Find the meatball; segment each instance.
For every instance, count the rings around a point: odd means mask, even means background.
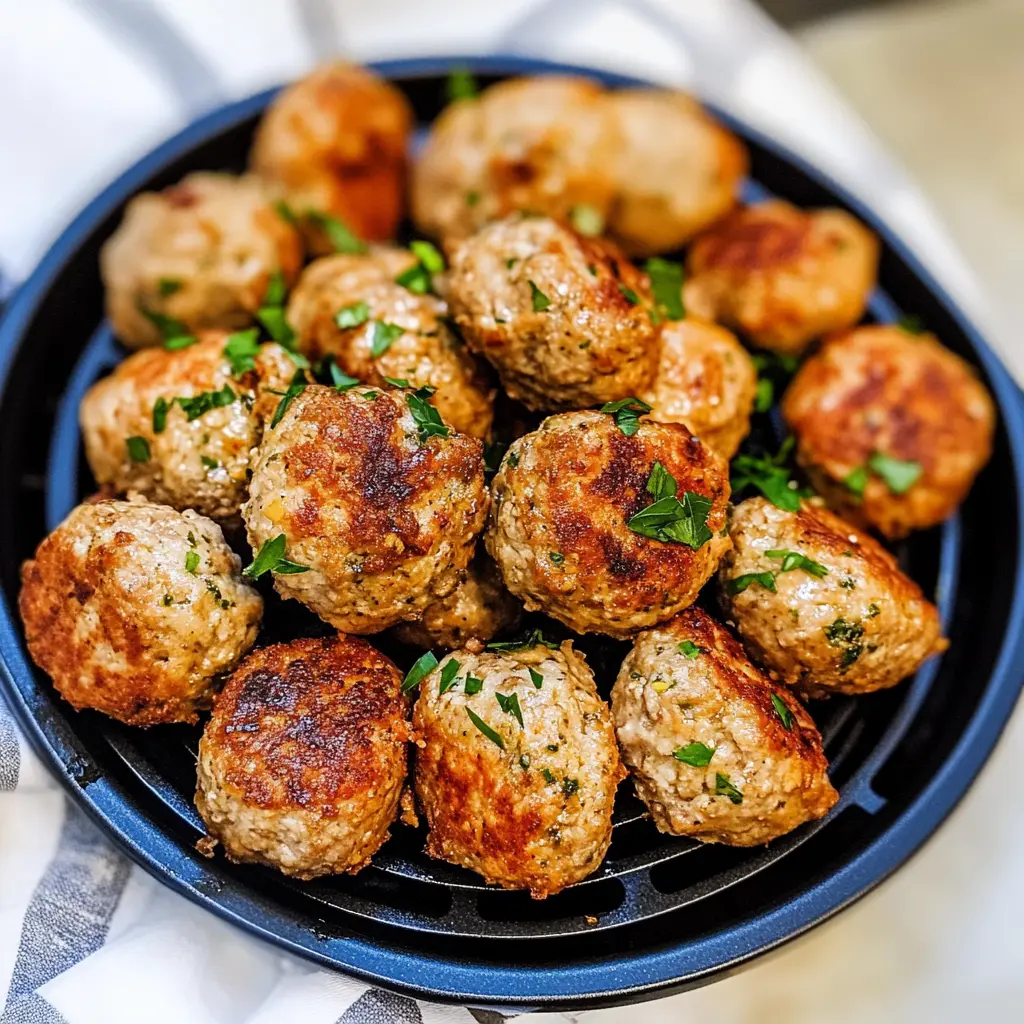
[[[600,865],[611,840],[614,791],[625,772],[620,763],[609,710],[597,694],[593,674],[568,641],[557,648],[543,644],[500,652],[459,650],[449,655],[422,683],[413,718],[417,741],[414,785],[429,826],[427,854],[476,871],[488,882],[512,889],[528,889],[534,898],[544,898],[588,876]]]
[[[651,405],[651,418],[663,422],[681,422],[726,460],[733,456],[750,429],[750,418],[757,392],[757,371],[743,347],[728,330],[695,318],[666,323],[662,330],[658,364],[653,381],[642,397]]]
[[[297,278],[302,262],[302,245],[298,234],[269,201],[258,179],[202,172],[190,174],[179,183],[158,193],[142,193],[128,202],[122,224],[104,245],[100,257],[108,318],[121,341],[132,348],[156,345],[167,336],[184,335],[202,328],[240,329],[252,324],[274,276],[280,274],[287,286]]]
[[[852,216],[836,208],[805,212],[781,201],[769,201],[734,211],[696,240],[688,253],[688,277],[684,290],[688,310],[706,319],[715,320],[741,332],[757,346],[787,354],[800,354],[814,337],[855,324],[862,316],[877,274],[878,246],[876,238]]]
[[[607,98],[624,139],[616,158],[617,191],[609,216],[608,230],[629,254],[644,255],[676,250],[734,206],[738,187],[748,168],[747,152],[741,142],[703,110],[695,98],[680,92],[641,89],[612,92]]]
[[[679,424],[662,424],[643,418],[629,437],[610,414],[585,411],[549,417],[538,430],[512,443],[493,482],[494,502],[485,546],[499,566],[509,590],[524,601],[528,611],[541,610],[579,633],[596,632],[623,638],[667,620],[692,603],[731,544],[725,528],[730,489],[726,462]]]
[[[267,430],[254,462],[248,502],[242,508],[250,546],[259,553],[270,543],[266,560],[280,596],[299,600],[327,622],[346,633],[374,633],[402,621],[418,619],[432,603],[449,595],[463,579],[488,510],[480,442],[441,424],[439,416],[419,392],[356,387],[342,393],[320,385],[309,385],[288,403],[279,423]]]
[[[306,269],[290,299],[287,318],[297,333],[301,350],[314,359],[331,354],[342,371],[366,382],[382,386],[387,378],[405,380],[415,387],[430,385],[438,390],[433,400],[443,419],[461,432],[482,438],[488,436],[493,418],[493,393],[478,362],[467,352],[448,323],[446,303],[434,295],[414,293],[394,280],[418,261],[408,250],[377,248],[365,255],[338,255],[317,260]]]
[[[413,220],[422,231],[440,238],[464,238],[485,224],[520,209],[564,219],[577,207],[586,207],[602,218],[607,213],[615,190],[614,162],[622,144],[620,129],[602,88],[587,78],[548,76],[509,80],[490,87],[478,98],[455,101],[436,119],[412,171],[411,198]]]
[[[611,243],[584,237],[547,218],[515,216],[489,226],[454,249],[448,283],[448,302],[470,348],[481,353],[495,366],[509,395],[535,410],[571,409],[602,403],[637,394],[651,378],[657,356],[657,330],[652,321],[648,278],[626,261]]]
[[[39,545],[34,558],[22,564],[19,606],[29,650],[35,662],[50,676],[62,697],[78,709],[92,708],[133,726],[196,721],[199,711],[209,706],[219,675],[230,671],[255,640],[262,613],[262,599],[240,576],[241,564],[215,523],[191,511],[180,512],[137,499],[130,501],[105,500],[79,506]]]
[[[809,697],[824,697],[834,693],[861,694],[893,686],[916,670],[926,658],[945,649],[938,611],[923,595],[919,586],[900,571],[895,557],[869,535],[860,532],[824,508],[804,501],[798,512],[784,511],[762,498],[752,498],[734,508],[729,527],[734,549],[721,560],[717,587],[722,608],[739,633],[752,657],[778,678]]]
[[[797,456],[820,493],[847,518],[875,528],[891,539],[941,523],[956,510],[991,455],[995,416],[993,401],[971,367],[928,334],[915,335],[895,326],[867,326],[827,339],[820,351],[805,362],[785,394],[781,410],[797,439]]]
[[[636,789],[659,831],[737,846],[761,845],[827,813],[839,797],[830,783],[820,735],[811,717],[789,692],[773,683],[747,659],[741,646],[726,629],[695,607],[656,629],[640,634],[622,665],[611,695],[613,717],[622,755],[633,776]]]
[[[495,563],[481,550],[469,567],[466,579],[447,597],[434,602],[424,613],[419,621],[401,624],[395,627],[395,635],[401,642],[429,649],[435,647],[453,649],[462,646],[471,640],[487,641],[500,634],[513,631],[521,619],[521,606],[506,589]]]
[[[406,150],[414,118],[404,94],[366,69],[341,62],[325,64],[279,94],[257,127],[249,167],[268,182],[300,218],[308,246],[317,254],[335,251],[320,222],[323,215],[337,218],[360,238],[380,240],[391,239],[401,218],[406,171]],[[303,218],[308,211],[322,217]]]
[[[116,492],[137,491],[153,501],[182,510],[191,508],[226,525],[239,526],[240,508],[246,496],[251,449],[258,444],[263,431],[257,400],[269,389],[284,390],[296,369],[287,353],[276,344],[264,345],[243,364],[228,358],[234,341],[255,343],[255,334],[240,339],[223,331],[205,331],[194,345],[179,351],[151,349],[134,354],[87,392],[79,411],[87,458],[98,485]]]

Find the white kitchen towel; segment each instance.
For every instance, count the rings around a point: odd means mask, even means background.
[[[0,267],[8,280],[22,278],[74,211],[130,160],[207,108],[301,73],[317,60],[340,52],[361,60],[432,54],[516,53],[607,67],[694,89],[801,150],[864,195],[881,214],[914,239],[945,281],[956,281],[960,297],[977,315],[983,307],[969,275],[912,185],[783,35],[746,0],[374,0],[151,0],[11,0],[0,7]],[[301,962],[228,926],[163,887],[127,861],[63,795],[22,741],[7,710],[0,709],[0,1024],[277,1024],[402,1024],[500,1020],[493,1012],[416,1003]]]

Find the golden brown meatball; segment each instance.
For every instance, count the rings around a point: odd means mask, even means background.
[[[494,503],[485,541],[511,592],[524,601],[527,610],[542,610],[579,633],[596,632],[622,638],[669,619],[693,602],[730,544],[725,528],[730,490],[726,463],[680,424],[662,424],[642,418],[635,433],[627,437],[611,415],[586,411],[551,416],[538,430],[512,443],[493,482]]]
[[[108,318],[121,341],[131,348],[157,345],[166,337],[207,328],[240,329],[252,325],[274,275],[279,273],[287,286],[297,278],[302,262],[302,245],[297,232],[270,203],[258,179],[198,171],[159,193],[142,193],[128,202],[122,223],[103,247],[100,258]]]
[[[616,158],[617,191],[609,216],[608,231],[630,255],[647,255],[677,249],[734,206],[740,181],[747,172],[748,158],[743,144],[709,115],[692,96],[676,91],[640,89],[611,92],[607,98],[624,139]]]
[[[509,395],[536,410],[568,409],[603,403],[637,394],[650,379],[657,355],[657,330],[652,320],[648,279],[625,260],[611,243],[584,237],[550,219],[516,216],[486,227],[454,250],[447,284],[449,304],[470,348],[484,355],[495,366]]]
[[[942,522],[956,510],[991,454],[995,415],[991,398],[971,367],[929,335],[915,335],[893,326],[867,326],[827,339],[820,351],[805,362],[784,396],[782,413],[797,438],[797,456],[819,492],[846,517],[877,529],[889,538],[898,538]]]
[[[401,675],[393,664],[364,640],[340,635],[321,639],[301,639],[260,649],[244,660],[219,694],[199,746],[195,803],[211,837],[219,841],[231,861],[262,863],[301,879],[361,870],[385,841],[396,815],[407,768],[407,702],[401,692]]]
[[[651,418],[663,422],[679,422],[726,459],[730,459],[748,433],[757,390],[757,371],[743,347],[731,333],[723,328],[691,317],[683,320],[666,323],[661,330],[658,365],[652,382],[642,397],[651,407]]]
[[[419,229],[440,238],[465,238],[486,223],[520,210],[566,219],[575,206],[589,207],[601,218],[607,213],[615,188],[614,162],[622,141],[619,127],[600,85],[583,78],[550,76],[509,80],[490,87],[479,98],[454,101],[436,120],[412,171],[411,205],[413,218]]]
[[[267,431],[254,462],[248,501],[242,510],[250,545],[258,553],[270,542],[280,547],[267,549],[306,570],[273,569],[275,586],[281,597],[297,599],[336,628],[353,633],[374,633],[402,621],[417,619],[435,601],[448,596],[463,579],[488,508],[480,442],[446,427],[424,397],[410,391],[357,387],[341,393],[320,385],[310,385],[289,402],[278,424]]]
[[[798,355],[815,338],[827,332],[851,326],[861,318],[877,275],[878,245],[876,238],[852,216],[838,209],[802,211],[782,201],[774,200],[736,210],[695,240],[688,257],[688,278],[683,292],[690,312],[737,330],[759,347]]]
[[[429,649],[435,647],[453,649],[464,645],[471,640],[485,642],[500,634],[513,631],[521,619],[522,607],[506,589],[497,567],[481,547],[470,565],[465,580],[447,597],[434,602],[424,613],[419,621],[404,623],[395,627],[394,634],[401,642]]]
[[[205,331],[196,343],[180,351],[150,349],[134,354],[89,390],[78,410],[87,457],[97,484],[117,492],[137,491],[154,501],[182,510],[188,507],[227,525],[241,525],[239,510],[246,496],[251,450],[258,444],[263,431],[256,398],[268,389],[285,389],[296,370],[293,362],[280,346],[273,344],[256,347],[254,329],[241,338],[224,331]],[[233,351],[256,353],[243,361],[228,357]]]
[[[337,218],[361,239],[386,240],[393,237],[402,214],[408,140],[414,117],[404,94],[366,69],[338,61],[322,66],[281,92],[269,107],[257,129],[249,167],[281,195],[299,219],[309,249],[318,254],[333,252],[335,247],[317,219],[303,217],[308,212]]]
[[[466,350],[448,324],[446,304],[433,294],[417,294],[395,281],[397,277],[417,263],[416,257],[407,250],[378,247],[363,255],[338,255],[317,260],[304,271],[288,305],[288,320],[297,333],[300,349],[314,359],[331,354],[342,371],[370,384],[384,385],[384,378],[406,380],[415,387],[430,385],[438,389],[433,400],[445,421],[464,433],[483,438],[488,435],[493,418],[493,393],[479,363]]]
[[[457,650],[422,682],[413,720],[417,738],[415,773],[416,792],[430,828],[426,853],[478,872],[489,882],[513,889],[529,889],[535,899],[551,895],[591,874],[600,864],[611,840],[614,793],[623,775],[608,707],[597,695],[592,672],[568,641],[556,650],[542,644],[500,652]]]
[[[255,640],[262,612],[261,596],[241,579],[239,558],[229,549],[217,524],[191,511],[182,512],[136,499],[132,501],[107,500],[80,505],[39,545],[34,557],[22,565],[19,606],[29,651],[63,697],[77,709],[91,708],[134,726],[197,721],[198,711],[208,707],[220,675],[231,670]]]
[[[925,598],[917,584],[900,571],[895,557],[868,534],[862,533],[822,507],[805,501],[797,513],[782,510],[763,498],[751,498],[734,508],[729,527],[734,548],[722,559],[718,580],[719,600],[728,619],[734,624],[752,657],[775,676],[809,697],[824,697],[836,692],[861,694],[893,686],[915,671],[926,658],[945,649],[937,609]]]
[[[822,739],[812,719],[793,696],[752,665],[730,633],[701,610],[691,608],[664,625],[640,635],[622,665],[612,692],[612,711],[623,759],[631,770],[636,788],[660,831],[735,846],[761,845],[825,814],[839,798],[828,779]]]

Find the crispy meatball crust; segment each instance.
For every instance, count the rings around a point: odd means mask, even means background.
[[[278,425],[268,430],[254,462],[249,498],[242,510],[250,545],[257,552],[265,542],[284,534],[288,559],[308,567],[308,572],[273,577],[279,595],[300,601],[333,626],[350,633],[374,633],[399,622],[418,618],[431,603],[449,595],[463,579],[488,510],[480,441],[452,431],[448,437],[432,436],[421,442],[408,401],[411,391],[358,387],[340,394],[332,388],[311,384],[291,402]]]
[[[536,410],[568,409],[598,404],[639,393],[651,378],[657,356],[657,330],[651,319],[651,302],[648,278],[631,265],[611,242],[584,237],[549,218],[514,216],[486,227],[454,249],[448,281],[448,302],[470,348],[482,354],[495,366],[509,395]]]
[[[198,171],[159,193],[141,193],[128,203],[122,223],[102,248],[99,262],[106,293],[107,314],[120,340],[133,349],[161,343],[162,333],[143,311],[176,320],[189,332],[205,328],[241,329],[252,324],[274,274],[280,272],[288,286],[297,278],[302,262],[302,244],[297,232],[272,205],[257,178]]]
[[[861,318],[877,276],[878,248],[877,238],[849,214],[833,208],[805,212],[782,201],[772,200],[736,210],[698,238],[689,251],[687,280],[684,290],[687,308],[703,318],[717,321],[743,334],[758,346],[783,353],[800,354],[816,336],[851,326]]]
[[[730,545],[725,529],[730,489],[726,462],[679,424],[662,424],[643,418],[635,435],[626,437],[609,414],[585,411],[548,417],[538,430],[513,442],[493,482],[494,503],[485,541],[511,592],[524,601],[527,610],[542,610],[579,633],[596,632],[623,638],[667,620],[692,603]],[[658,541],[630,530],[627,520],[654,501],[646,487],[655,463],[659,463],[676,479],[679,496],[692,491],[713,501],[706,520],[713,537],[696,550],[683,543]]]
[[[430,385],[438,389],[433,401],[444,419],[461,432],[482,438],[487,437],[493,420],[493,392],[480,364],[463,346],[448,323],[446,303],[432,294],[416,294],[396,282],[395,278],[417,262],[408,250],[378,247],[366,254],[329,256],[313,262],[303,274],[289,302],[288,320],[297,333],[300,347],[311,359],[332,355],[343,372],[371,384],[384,385],[384,377],[406,380],[415,387]],[[403,327],[403,332],[379,355],[373,356],[373,343],[378,322]],[[366,321],[342,329],[336,319],[340,310],[365,304],[368,308]]]
[[[641,634],[624,661],[612,691],[612,713],[623,759],[631,770],[636,788],[660,831],[739,847],[764,844],[827,812],[839,797],[829,781],[821,737],[812,719],[789,691],[777,686],[748,660],[740,644],[706,613],[694,607],[656,629]],[[690,756],[714,751],[706,765],[696,767],[673,755],[690,747]],[[777,710],[773,697],[784,707]]]
[[[428,649],[436,647],[455,649],[472,640],[485,642],[500,634],[513,631],[521,619],[521,604],[509,593],[495,564],[481,547],[470,565],[465,580],[447,597],[436,601],[426,609],[419,621],[399,624],[393,632],[401,642]]]
[[[182,512],[138,500],[127,501],[106,500],[78,506],[39,546],[34,557],[22,565],[19,605],[29,651],[63,697],[77,709],[92,708],[128,724],[142,726],[174,722],[195,722],[199,711],[209,706],[219,676],[231,670],[255,640],[263,608],[261,597],[240,576],[241,564],[215,523],[191,511]]]
[[[599,84],[575,77],[548,76],[504,81],[485,90],[479,98],[453,102],[435,121],[412,173],[411,201],[413,218],[420,230],[440,238],[466,237],[487,223],[520,209],[564,219],[575,206],[590,206],[602,216],[607,213],[615,191],[615,160],[623,142],[619,126]]]
[[[751,498],[734,508],[729,528],[734,548],[722,559],[718,579],[719,600],[727,618],[734,624],[752,657],[778,678],[808,697],[824,697],[835,693],[860,694],[891,687],[917,670],[925,659],[946,649],[937,609],[924,597],[918,585],[899,570],[896,558],[869,535],[858,530],[817,504],[804,502],[797,514],[782,510],[762,498]],[[826,576],[815,575],[801,568],[782,571],[781,556],[769,557],[766,552],[794,551],[826,569]],[[756,582],[736,594],[734,580],[749,573],[774,572],[775,592]]]
[[[625,774],[620,762],[609,710],[597,695],[592,672],[568,641],[556,651],[542,645],[510,653],[455,651],[422,683],[413,718],[417,739],[415,778],[417,796],[430,826],[426,853],[478,872],[490,883],[513,889],[529,889],[533,898],[547,897],[591,874],[600,864],[610,844],[615,789]],[[459,662],[458,679],[443,695],[439,692],[442,672],[451,660]],[[516,695],[523,722],[503,710],[495,695]],[[469,716],[470,710],[501,738],[501,747],[485,735]],[[479,692],[467,697],[464,681],[470,676],[482,682]]]
[[[734,207],[739,183],[748,170],[748,156],[741,142],[703,110],[695,98],[680,92],[641,89],[610,92],[607,99],[624,139],[616,161],[617,188],[608,223],[609,232],[630,255],[647,255],[676,249]]]
[[[996,412],[991,397],[970,366],[928,334],[914,335],[892,326],[867,326],[827,339],[820,351],[806,361],[784,395],[782,414],[797,437],[797,456],[820,493],[847,518],[875,528],[891,539],[940,523],[956,510],[991,454]],[[851,472],[864,466],[875,452],[920,465],[921,475],[902,495],[893,492],[882,477],[869,470],[861,499],[844,482]]]
[[[240,507],[245,499],[251,450],[258,444],[263,430],[256,399],[267,389],[285,389],[296,368],[280,345],[262,345],[251,370],[234,377],[223,349],[231,335],[225,331],[205,331],[197,343],[177,352],[156,348],[135,353],[87,392],[78,411],[87,457],[97,484],[115,492],[137,491],[153,501],[183,510],[189,507],[226,525],[240,526]],[[236,396],[229,404],[211,408],[191,420],[176,398],[193,399],[203,394],[222,392],[226,386]],[[127,438],[143,438],[149,458],[136,460],[128,449]]]
[[[664,324],[661,332],[658,364],[652,383],[642,397],[651,407],[651,418],[663,422],[680,422],[727,460],[733,456],[750,429],[750,418],[757,392],[757,371],[745,350],[732,333],[716,325],[692,318]]]
[[[406,151],[414,116],[402,92],[366,69],[341,62],[326,63],[282,92],[270,106],[257,129],[249,166],[280,194],[298,216],[310,211],[338,218],[361,238],[383,241],[392,237],[401,218],[406,174]],[[321,254],[335,251],[322,228],[313,221],[303,220],[303,234],[311,250]]]
[[[222,843],[230,861],[263,863],[300,879],[345,872],[357,873],[386,840],[397,812],[407,767],[407,702],[401,692],[401,674],[390,661],[362,639],[340,635],[326,638],[301,639],[260,649],[249,655],[232,675],[218,697],[199,746],[195,803],[210,835]]]

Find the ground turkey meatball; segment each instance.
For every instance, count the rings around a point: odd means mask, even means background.
[[[313,360],[330,354],[343,372],[368,383],[383,385],[385,378],[406,380],[415,387],[430,385],[438,389],[433,401],[445,421],[461,432],[482,438],[488,435],[493,418],[493,392],[479,364],[455,335],[448,321],[446,304],[434,294],[417,294],[395,281],[418,261],[408,250],[379,247],[364,255],[338,255],[317,260],[305,270],[288,305],[288,320],[297,333],[300,348]]]
[[[395,819],[407,770],[408,707],[401,690],[402,677],[394,664],[362,639],[340,635],[326,638],[301,639],[260,649],[247,657],[224,685],[198,748],[196,805],[211,837],[219,841],[231,861],[262,863],[301,879],[361,870],[385,841]]]
[[[866,326],[829,339],[801,368],[785,395],[781,411],[797,438],[797,456],[819,492],[848,519],[874,527],[891,539],[941,523],[957,509],[991,454],[995,415],[991,398],[971,367],[928,334],[914,334],[894,326]]]
[[[447,597],[434,602],[417,622],[405,623],[395,627],[395,635],[401,642],[429,649],[435,647],[452,649],[465,645],[469,640],[487,641],[498,635],[513,631],[520,621],[522,609],[520,603],[509,593],[495,564],[485,552],[480,550],[469,567],[466,579]]]
[[[179,351],[151,349],[133,354],[110,375],[94,385],[84,397],[79,412],[87,458],[98,485],[116,492],[137,491],[151,500],[182,510],[191,508],[229,526],[241,525],[239,510],[246,496],[251,449],[258,444],[263,431],[257,401],[269,389],[285,389],[296,370],[287,353],[275,343],[255,348],[255,329],[242,335],[219,331],[202,332],[199,342]],[[243,350],[257,353],[241,363],[225,354]]]
[[[270,105],[256,132],[249,166],[283,197],[302,224],[304,236],[313,252],[326,253],[336,249],[317,218],[303,218],[308,211],[336,218],[362,239],[383,240],[392,238],[402,215],[408,139],[413,121],[412,111],[402,92],[365,69],[337,61],[320,67],[285,90]]]
[[[874,236],[849,214],[835,208],[806,212],[775,199],[737,210],[697,239],[690,250],[684,294],[688,311],[739,331],[757,346],[783,353],[800,354],[813,339],[827,332],[851,326],[861,318],[877,276],[878,244]]]
[[[510,80],[490,87],[478,98],[454,101],[436,120],[413,168],[411,197],[413,220],[422,231],[440,238],[466,237],[485,224],[519,210],[565,219],[578,207],[603,220],[615,191],[615,159],[623,144],[620,128],[600,85],[583,78],[548,76]]]
[[[281,597],[297,599],[336,628],[353,633],[374,633],[402,621],[418,619],[432,603],[449,595],[463,579],[488,510],[480,442],[443,425],[429,401],[413,391],[357,387],[340,393],[329,387],[311,384],[289,402],[278,424],[267,431],[254,462],[249,499],[242,511],[250,544],[256,553],[270,542],[283,547],[279,554],[307,571],[273,568],[275,586]]]
[[[667,620],[692,603],[730,545],[725,526],[730,489],[726,462],[679,424],[662,424],[641,418],[637,431],[628,437],[610,414],[585,411],[549,417],[538,430],[512,443],[493,482],[494,503],[485,542],[510,591],[525,602],[527,610],[541,610],[579,633],[595,632],[623,638]]]
[[[651,418],[663,422],[679,422],[726,459],[731,458],[748,432],[757,389],[757,370],[743,347],[728,330],[695,318],[665,323],[661,333],[658,364],[652,383],[642,397],[651,405]]]
[[[639,393],[651,378],[657,356],[657,329],[652,320],[648,278],[626,261],[611,243],[582,236],[547,218],[515,216],[489,226],[454,249],[448,281],[448,302],[470,348],[482,354],[495,366],[509,395],[537,411],[587,407]]]
[[[752,657],[772,674],[810,698],[837,693],[860,694],[891,687],[914,672],[926,658],[945,649],[938,612],[915,583],[899,570],[895,557],[869,535],[858,531],[818,504],[804,502],[797,513],[782,510],[761,497],[743,502],[733,510],[729,529],[734,548],[722,560],[717,583],[722,610],[737,629]]]
[[[746,151],[738,139],[707,114],[696,100],[681,92],[639,89],[611,92],[607,98],[625,140],[616,154],[617,189],[607,228],[629,254],[644,255],[675,250],[732,208],[736,201],[738,187],[749,166]]]
[[[730,633],[701,610],[691,608],[665,625],[640,635],[622,665],[612,693],[612,711],[623,759],[631,770],[636,788],[660,831],[735,846],[752,846],[766,843],[827,812],[839,798],[827,776],[821,737],[811,717],[793,696],[752,665]]]
[[[106,500],[78,506],[39,546],[34,558],[23,563],[19,605],[29,650],[36,663],[49,674],[61,695],[77,709],[92,708],[133,726],[196,721],[199,711],[209,706],[219,675],[230,671],[255,640],[262,613],[262,599],[240,576],[241,562],[226,544],[219,527],[206,517],[135,499],[131,501]]]
[[[610,844],[615,790],[623,775],[609,711],[596,692],[593,674],[568,641],[558,649],[541,644],[499,652],[458,650],[447,657],[422,683],[413,718],[417,739],[415,788],[430,829],[426,853],[478,872],[487,882],[513,889],[528,889],[535,898],[544,898],[588,876],[599,866]]]
[[[297,231],[268,200],[258,179],[199,171],[159,193],[141,193],[128,203],[122,223],[103,247],[100,258],[108,318],[121,341],[133,348],[156,345],[169,336],[188,334],[202,328],[240,329],[252,325],[274,275],[280,274],[289,286],[302,268],[302,245]]]

